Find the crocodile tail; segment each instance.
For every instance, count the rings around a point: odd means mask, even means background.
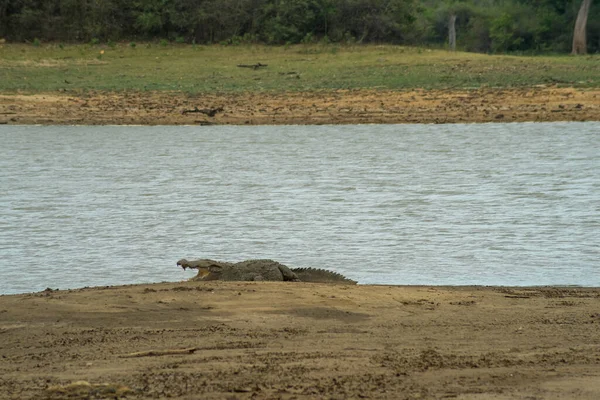
[[[295,268],[291,269],[302,282],[329,283],[338,283],[353,284],[357,284],[357,282],[353,280],[349,279],[342,275],[338,273],[326,270],[321,269],[309,268]]]

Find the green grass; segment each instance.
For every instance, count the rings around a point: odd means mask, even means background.
[[[577,87],[600,87],[600,56],[495,56],[383,45],[354,46],[324,45],[299,45],[287,47],[253,46],[203,46],[172,44],[166,45],[139,43],[134,46],[127,42],[109,45],[75,45],[43,44],[39,46],[15,44],[0,45],[0,92],[24,91],[29,92],[68,90],[174,90],[187,92],[294,91],[367,88],[388,89],[403,89],[422,88],[429,89],[497,87],[518,87],[548,84]],[[253,64],[258,62],[268,64],[267,68],[255,70],[237,67],[237,64]]]

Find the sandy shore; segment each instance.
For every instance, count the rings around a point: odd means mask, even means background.
[[[405,91],[371,90],[332,91],[278,94],[264,93],[189,95],[180,93],[154,92],[58,92],[28,95],[18,94],[0,94],[0,124],[86,124],[191,125],[236,124],[240,125],[396,123],[522,122],[527,121],[600,121],[600,90],[542,87],[515,89],[441,90],[421,90]],[[214,117],[195,111],[200,110],[215,111]]]
[[[357,398],[427,399],[600,399],[600,288],[525,288],[354,286],[300,283],[242,282],[184,282],[58,291],[49,290],[31,294],[0,296],[0,398],[116,398],[260,399]]]

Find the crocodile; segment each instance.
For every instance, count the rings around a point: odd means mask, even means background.
[[[276,261],[268,259],[248,260],[236,263],[218,261],[207,259],[190,260],[182,259],[176,263],[184,269],[190,268],[199,270],[197,275],[189,280],[196,281],[223,280],[224,281],[296,281],[311,282],[357,284],[357,282],[347,278],[340,274],[327,270],[311,268],[290,268]]]

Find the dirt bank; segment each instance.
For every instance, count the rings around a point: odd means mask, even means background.
[[[401,399],[600,399],[600,289],[562,288],[525,288],[341,286],[322,284],[254,282],[247,283],[189,282],[45,292],[0,297],[0,398],[140,398],[239,399],[378,398]]]
[[[525,89],[433,90],[400,91],[370,90],[333,91],[277,94],[267,93],[188,95],[180,93],[154,92],[79,92],[45,93],[32,95],[14,94],[0,94],[0,123],[9,124],[114,124],[169,125],[252,124],[346,124],[369,123],[442,123],[540,121],[600,121],[600,89],[544,88],[537,87]],[[215,116],[195,112],[196,108],[200,110],[215,110]]]

